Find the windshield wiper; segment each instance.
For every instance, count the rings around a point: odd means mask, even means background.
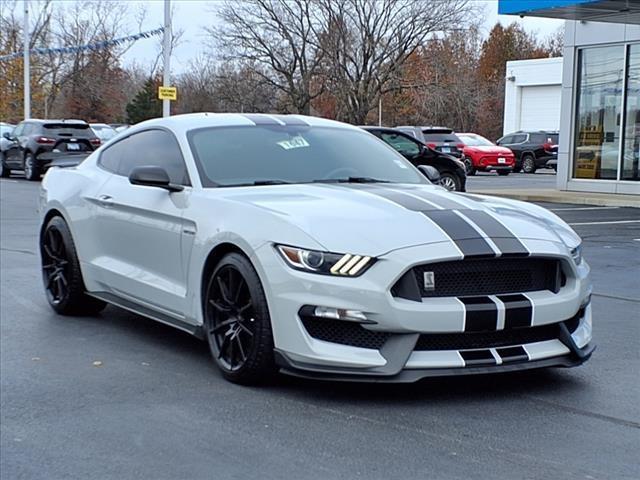
[[[350,176],[352,177],[342,178],[326,179],[314,180],[313,183],[393,183],[392,181],[379,179],[368,177],[364,177]]]
[[[283,180],[272,179],[274,180],[257,180],[252,183],[252,185],[256,186],[267,185],[276,185],[289,184],[292,182],[288,182]]]

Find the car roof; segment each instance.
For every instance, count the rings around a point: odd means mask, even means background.
[[[33,119],[31,118],[23,121],[32,123],[43,124],[53,123],[60,124],[71,124],[69,125],[77,124],[88,125],[84,120],[74,119]]]
[[[127,129],[127,135],[152,127],[165,127],[177,132],[185,132],[201,128],[214,127],[276,125],[284,126],[288,124],[292,126],[330,127],[356,131],[362,131],[356,126],[324,118],[301,115],[290,115],[239,113],[215,113],[206,112],[200,113],[181,114],[169,117],[152,119],[137,124]]]
[[[396,126],[395,128],[415,129],[420,130],[424,133],[454,133],[454,130],[448,127],[427,125],[425,126]]]
[[[98,127],[109,128],[114,129],[109,124],[103,123],[90,123],[89,125],[93,127],[95,126]]]

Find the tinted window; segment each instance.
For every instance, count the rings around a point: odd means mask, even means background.
[[[420,154],[420,149],[417,143],[402,135],[397,134],[393,133],[381,133],[381,138],[387,143],[400,153],[404,155],[414,156]]]
[[[415,138],[417,138],[416,133],[413,129],[399,128],[397,128],[398,130],[402,132],[410,135]]]
[[[547,142],[552,144],[557,145],[559,141],[559,135],[557,134],[548,134],[547,137]]]
[[[509,144],[513,143],[513,136],[510,135],[500,138],[497,143],[502,144]]]
[[[88,124],[76,124],[53,123],[43,124],[45,134],[52,136],[71,137],[88,138],[95,137]]]
[[[545,134],[539,133],[541,134],[531,134],[530,137],[530,141],[531,143],[540,144],[547,142],[547,135]]]
[[[527,135],[523,134],[513,135],[511,142],[509,143],[513,143],[516,144],[525,142],[527,138]]]
[[[123,156],[127,148],[127,139],[116,143],[103,150],[100,156],[99,163],[102,167],[109,171],[113,173],[118,173],[121,159]]]
[[[126,147],[123,152],[118,168],[118,174],[128,177],[133,169],[140,166],[156,166],[164,168],[167,172],[172,183],[184,185],[190,185],[184,161],[178,144],[172,134],[161,130],[149,130],[132,135],[125,140]]]
[[[21,124],[18,124],[13,133],[14,136],[19,136],[23,134],[25,124],[23,123],[19,123]]]
[[[423,132],[425,141],[434,142],[458,143],[461,143],[460,139],[454,134],[440,133],[435,133]]]
[[[371,134],[362,130],[341,128],[284,126],[248,126],[244,127],[229,127],[205,128],[192,131],[188,134],[192,150],[197,161],[203,185],[209,187],[214,186],[251,185],[257,181],[282,181],[292,183],[303,183],[317,181],[332,181],[354,177],[366,177],[401,183],[423,183],[422,176],[400,155]]]

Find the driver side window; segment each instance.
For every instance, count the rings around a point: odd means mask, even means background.
[[[403,155],[408,156],[417,156],[420,152],[420,148],[418,144],[405,137],[402,135],[390,133],[381,133],[381,138],[396,150]]]
[[[163,130],[147,130],[132,135],[124,140],[126,147],[122,150],[116,173],[128,177],[133,169],[140,166],[147,166],[151,165],[160,167],[166,170],[172,183],[180,185],[190,186],[191,184],[180,148],[173,135]]]

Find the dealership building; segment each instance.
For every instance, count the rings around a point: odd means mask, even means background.
[[[556,72],[547,79],[536,73],[535,63],[508,62],[507,71],[505,110],[505,128],[524,129],[540,123],[542,115],[549,114],[550,119],[558,118],[560,135],[559,140],[557,185],[560,190],[640,195],[640,1],[628,0],[500,0],[499,14],[566,19],[563,59],[543,59],[537,72],[547,71]],[[552,120],[548,120],[546,129],[553,129]]]

